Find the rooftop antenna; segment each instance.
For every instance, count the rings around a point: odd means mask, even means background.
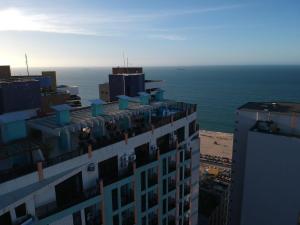
[[[125,66],[125,55],[123,50],[123,58],[124,68]]]
[[[25,52],[25,59],[27,71],[27,75],[29,76],[28,60],[27,55]]]

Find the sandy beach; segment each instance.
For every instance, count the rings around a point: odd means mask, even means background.
[[[200,152],[201,154],[212,155],[221,157],[232,158],[232,150],[233,138],[233,134],[229,133],[216,132],[212,131],[201,130],[200,133]]]

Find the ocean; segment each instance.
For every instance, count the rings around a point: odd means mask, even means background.
[[[165,81],[165,96],[167,98],[194,103],[198,104],[198,116],[200,129],[227,132],[233,132],[235,111],[238,107],[249,101],[269,101],[274,102],[279,101],[300,102],[300,66],[196,66],[192,67],[145,67],[144,70],[147,79],[160,79]],[[53,68],[30,68],[30,74],[39,74],[43,70],[57,70],[57,76],[58,84],[66,84],[79,86],[83,104],[88,104],[88,100],[99,97],[98,84],[108,81],[108,75],[112,69],[107,67],[71,68]],[[25,74],[25,68],[16,68],[11,71],[16,74]]]

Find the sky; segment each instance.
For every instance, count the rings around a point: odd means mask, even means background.
[[[29,0],[0,0],[0,65],[8,64],[15,68],[25,66],[25,52],[28,56],[29,65],[33,67],[62,66],[109,66],[124,65],[124,60],[130,66],[178,66],[201,65],[228,65],[295,64],[300,65],[300,0],[254,0],[236,1],[228,0],[224,1],[214,0],[108,0],[53,0],[49,1]]]

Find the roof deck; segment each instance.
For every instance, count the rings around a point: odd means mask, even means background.
[[[153,101],[148,105],[143,105],[136,101],[129,101],[127,109],[120,110],[118,103],[103,104],[103,113],[98,116],[92,116],[92,107],[86,107],[78,109],[70,109],[70,122],[65,125],[59,125],[55,115],[33,119],[26,121],[26,125],[28,129],[28,137],[24,140],[15,141],[1,146],[0,157],[0,168],[0,183],[36,170],[36,163],[42,161],[45,168],[79,156],[87,153],[89,146],[96,150],[138,135],[185,117],[196,111],[196,106],[197,105],[167,100],[161,101]],[[62,141],[65,145],[61,146]]]
[[[245,110],[264,111],[269,112],[288,113],[300,113],[300,105],[299,103],[287,102],[249,102],[239,108],[239,110]]]

